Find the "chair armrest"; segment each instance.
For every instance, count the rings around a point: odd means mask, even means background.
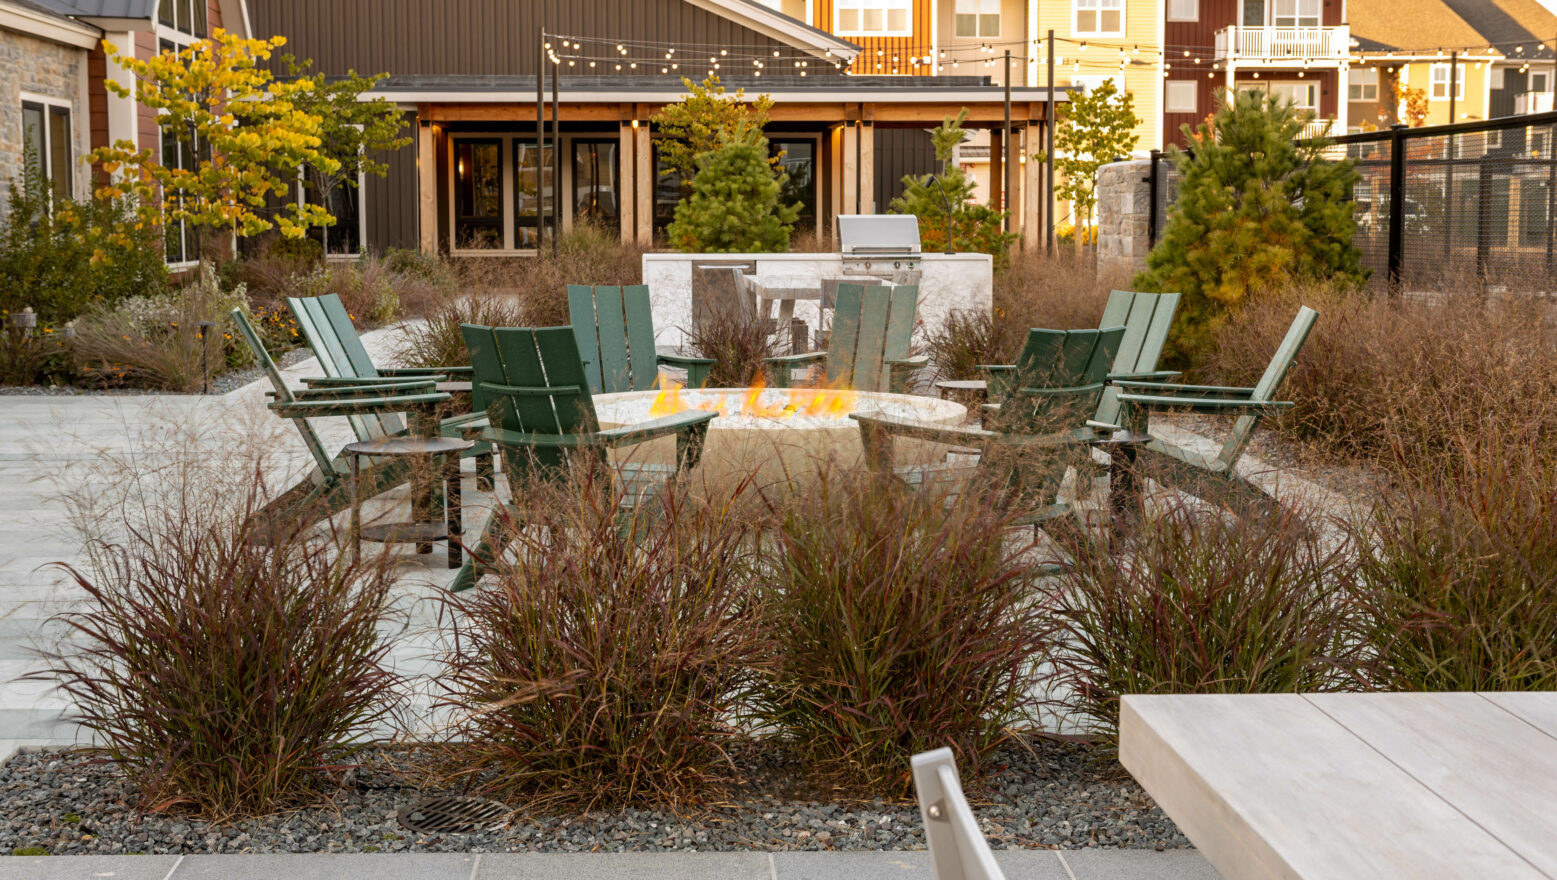
[[[1201,396],[1246,397],[1252,394],[1254,389],[1247,387],[1211,386],[1135,381],[1126,381],[1114,382],[1118,388],[1136,393],[1152,394],[1158,396],[1164,396],[1182,393]]]
[[[360,397],[366,395],[381,397],[403,392],[420,390],[430,392],[436,387],[432,380],[414,381],[407,380],[396,382],[380,382],[364,385],[332,385],[324,387],[315,387],[296,390],[293,393],[296,398],[304,400],[318,399]],[[275,397],[275,392],[267,392],[267,396]]]
[[[763,363],[779,365],[787,365],[791,366],[825,360],[827,351],[815,351],[803,353],[764,358]]]
[[[982,373],[991,374],[1006,374],[1015,373],[1016,369],[1016,365],[999,365],[979,364],[974,368]]]
[[[468,376],[473,374],[473,366],[441,366],[437,367],[403,367],[379,368],[380,376],[393,377],[414,377],[419,376],[432,377],[436,376],[438,381],[442,381],[448,375],[457,375]]]
[[[710,358],[693,357],[671,354],[661,354],[656,356],[659,362],[676,366],[711,365],[717,363],[716,359]]]
[[[429,376],[415,378],[386,376],[381,375],[377,377],[308,377],[301,380],[306,386],[324,388],[342,386],[395,385],[409,381],[418,381],[426,384],[430,384],[441,381],[441,377]]]
[[[268,408],[283,418],[301,418],[352,415],[363,415],[402,412],[429,408],[450,400],[450,395],[443,393],[430,393],[379,398],[363,398],[287,401],[279,401],[268,404]]]
[[[486,411],[459,415],[444,419],[439,423],[443,429],[462,428],[473,426],[486,427],[489,417]]]
[[[609,447],[632,445],[656,438],[680,433],[707,423],[718,416],[717,412],[699,411],[687,411],[634,425],[600,431],[596,435]]]
[[[1109,373],[1107,379],[1112,382],[1145,381],[1168,379],[1181,375],[1180,371],[1165,370],[1161,371],[1129,372]]]
[[[1213,414],[1260,413],[1290,408],[1295,404],[1290,401],[1256,401],[1219,398],[1140,395],[1131,393],[1122,393],[1118,398],[1120,402],[1148,410],[1185,410]]]
[[[1125,430],[1124,426],[1090,419],[1085,422],[1085,426],[1090,429],[1099,430],[1110,432],[1120,432]]]
[[[865,427],[880,429],[892,435],[964,445],[986,446],[1001,435],[978,427],[953,425],[922,421],[889,415],[876,411],[850,413],[849,417]]]
[[[886,359],[882,362],[890,366],[897,367],[908,367],[921,368],[927,365],[929,361],[928,356],[918,356],[916,357],[901,359]]]

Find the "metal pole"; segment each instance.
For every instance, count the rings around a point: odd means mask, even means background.
[[[1404,207],[1404,190],[1405,134],[1407,127],[1404,123],[1397,123],[1391,127],[1390,206],[1388,236],[1387,259],[1390,292],[1398,295],[1401,281]]]
[[[1012,231],[1013,219],[1011,210],[1013,185],[1011,141],[1012,137],[1011,114],[1011,51],[1007,49],[1004,56],[1005,63],[1004,74],[1004,113],[1002,146],[1003,150],[1003,167],[1005,179],[1003,186],[1002,208],[1005,212],[1004,228],[1008,233]]]
[[[1051,255],[1055,253],[1054,194],[1054,139],[1053,135],[1056,115],[1054,83],[1055,79],[1054,34],[1053,28],[1047,31],[1047,103],[1045,123],[1045,147],[1046,167],[1045,174],[1046,206],[1046,252]]]
[[[535,168],[536,172],[536,256],[541,256],[544,239],[543,213],[541,200],[543,192],[542,177],[544,151],[545,97],[544,88],[545,30],[538,27],[536,81],[536,122],[537,128],[535,136],[536,150]]]
[[[1456,122],[1456,92],[1458,83],[1457,70],[1457,51],[1451,51],[1449,87],[1449,125]],[[1451,134],[1451,144],[1453,139]]]
[[[559,99],[559,81],[560,69],[553,65],[551,79],[551,118],[552,140],[552,168],[553,172],[551,201],[553,225],[552,250],[554,259],[558,256],[561,222],[560,195],[562,191],[561,159],[560,152]]]
[[[1148,214],[1148,249],[1155,245],[1157,237],[1157,209],[1160,183],[1159,170],[1160,151],[1154,149],[1150,151],[1149,181],[1150,204]]]

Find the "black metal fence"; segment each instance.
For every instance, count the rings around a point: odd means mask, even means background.
[[[1360,176],[1353,193],[1356,243],[1376,285],[1396,284],[1401,290],[1446,291],[1470,288],[1557,294],[1557,114],[1552,112],[1469,123],[1419,128],[1397,127],[1335,138],[1326,152],[1331,158],[1352,158]],[[1154,154],[1151,172],[1153,211],[1149,225],[1153,245],[1161,235],[1176,195],[1179,175],[1166,154]]]

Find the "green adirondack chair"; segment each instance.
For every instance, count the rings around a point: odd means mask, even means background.
[[[1258,382],[1252,387],[1201,386],[1128,380],[1118,381],[1122,423],[1135,431],[1148,432],[1151,412],[1175,410],[1236,417],[1218,455],[1208,456],[1170,444],[1158,438],[1141,449],[1138,462],[1147,476],[1200,497],[1227,501],[1240,508],[1274,509],[1275,500],[1265,491],[1238,474],[1235,467],[1251,439],[1260,419],[1267,414],[1293,405],[1274,398],[1316,322],[1319,313],[1309,307],[1302,307]]]
[[[303,383],[310,388],[391,384],[412,380],[436,382],[454,376],[468,378],[472,370],[470,366],[381,368],[375,365],[362,343],[347,310],[335,293],[316,297],[287,298],[286,302],[307,342],[319,361],[325,376],[304,378]],[[473,388],[471,412],[443,419],[439,427],[440,434],[457,437],[471,434],[487,426],[485,410],[490,403],[485,394]],[[406,424],[397,412],[351,416],[351,424],[359,439],[363,441],[405,433]],[[461,458],[477,458],[478,484],[489,491],[493,482],[494,454],[490,444],[478,443]]]
[[[430,431],[435,406],[449,400],[449,395],[435,391],[433,380],[409,380],[296,391],[289,388],[250,322],[239,308],[230,313],[242,338],[249,345],[272,386],[270,409],[282,418],[290,419],[299,431],[317,468],[305,479],[268,502],[255,516],[263,523],[282,517],[308,517],[308,523],[324,520],[347,508],[353,495],[348,464],[342,456],[331,457],[308,419],[318,417],[377,417],[387,414],[425,419]],[[358,494],[366,499],[410,481],[414,475],[410,458],[393,458],[374,461],[359,473]]]
[[[904,393],[911,373],[927,364],[926,357],[909,357],[911,339],[916,320],[918,285],[880,286],[867,287],[856,284],[839,284],[828,350],[764,359],[772,384],[778,387],[789,387],[792,368],[824,365],[824,381],[829,385],[843,385],[861,391]]]
[[[955,486],[974,477],[990,478],[1033,508],[1021,521],[1037,524],[1071,512],[1071,506],[1055,496],[1068,468],[1086,463],[1091,445],[1119,427],[1090,421],[1127,328],[1119,326],[1095,330],[1030,330],[1027,348],[1029,355],[1020,366],[1003,405],[991,418],[989,427],[951,426],[871,413],[852,414],[859,424],[867,461],[874,473],[892,475],[913,485]],[[939,464],[894,467],[892,443],[896,436],[948,444],[978,456],[975,464]]]
[[[589,287],[570,284],[567,289],[570,321],[576,335],[592,393],[610,393],[647,390],[655,386],[661,364],[679,367],[687,371],[687,387],[703,387],[715,360],[657,353],[648,286],[643,285]]]
[[[1181,298],[1177,293],[1150,293],[1114,290],[1110,296],[1099,324],[1100,328],[1123,325],[1126,330],[1108,377],[1112,380],[1166,380],[1178,375],[1176,371],[1158,371],[1156,367]],[[986,379],[990,401],[996,404],[1003,399],[1012,380],[1029,358],[1035,355],[1024,348],[1015,365],[982,365],[978,367]],[[1118,388],[1111,384],[1104,389],[1094,420],[1106,423],[1116,423],[1119,415]]]
[[[563,478],[575,465],[606,465],[608,451],[671,435],[678,439],[675,465],[627,463],[616,468],[616,477],[624,483],[623,500],[642,502],[679,473],[697,465],[712,412],[690,411],[627,427],[600,430],[585,369],[572,328],[497,328],[464,324],[462,330],[471,354],[475,382],[495,397],[491,425],[478,435],[494,445],[502,455],[514,498],[524,493],[528,480]],[[485,563],[502,550],[503,517],[493,515],[477,547],[450,586],[455,592],[475,586]]]

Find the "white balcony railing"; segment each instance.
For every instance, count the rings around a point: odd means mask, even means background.
[[[1219,61],[1233,60],[1239,63],[1301,63],[1305,61],[1342,61],[1349,55],[1349,26],[1325,27],[1249,27],[1233,25],[1217,31],[1215,39],[1215,58]]]
[[[1548,112],[1554,109],[1553,94],[1549,92],[1528,92],[1515,95],[1515,114],[1520,115],[1533,113]]]
[[[1340,133],[1333,130],[1336,120],[1328,119],[1319,119],[1306,124],[1299,135],[1299,139],[1306,139],[1320,137],[1331,137]]]

